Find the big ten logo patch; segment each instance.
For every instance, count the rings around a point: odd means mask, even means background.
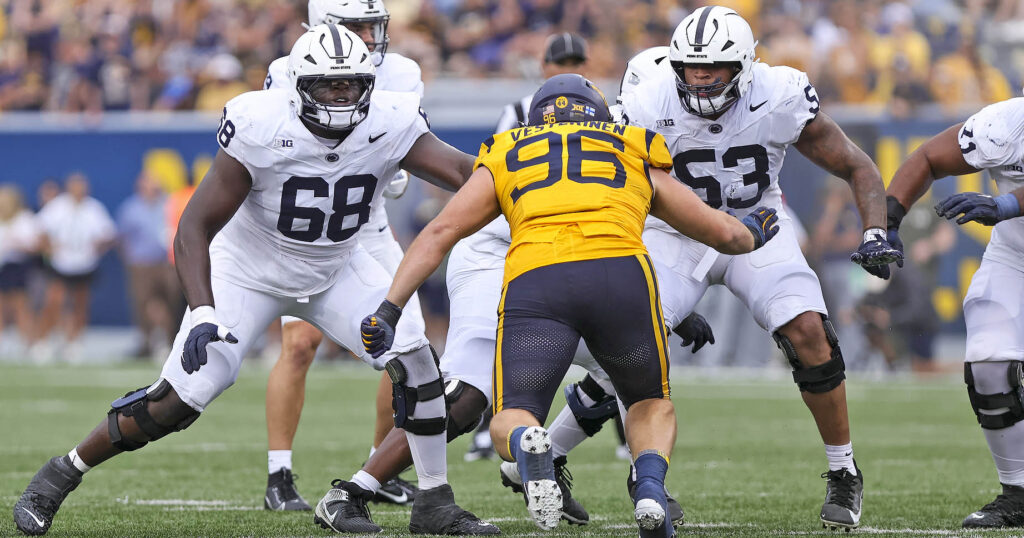
[[[582,104],[573,104],[572,107],[572,111],[575,112],[584,112],[584,108]]]

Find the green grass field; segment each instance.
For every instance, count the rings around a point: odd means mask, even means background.
[[[267,370],[251,366],[193,427],[134,453],[126,454],[91,471],[61,509],[50,534],[56,536],[326,536],[307,513],[270,513],[261,509],[266,470],[263,400]],[[679,416],[679,436],[668,482],[687,513],[682,535],[713,536],[827,535],[816,520],[824,492],[825,455],[810,416],[791,381],[698,380],[695,372],[675,371],[674,396]],[[964,516],[992,499],[999,488],[992,463],[959,381],[953,378],[932,383],[851,381],[849,395],[856,454],[867,481],[861,534],[897,536],[966,536],[958,526]],[[0,493],[5,511],[0,520],[0,536],[15,534],[10,509],[33,474],[47,458],[67,451],[106,414],[109,402],[128,390],[151,382],[158,368],[146,365],[33,367],[0,365]],[[576,495],[591,513],[591,525],[541,533],[529,520],[520,498],[500,486],[496,462],[462,462],[467,439],[458,440],[449,448],[450,478],[460,505],[499,525],[507,536],[637,536],[624,484],[626,465],[613,457],[614,435],[607,430],[570,455]],[[295,445],[295,469],[303,495],[314,504],[336,477],[348,478],[364,460],[371,439],[373,395],[378,374],[358,365],[316,367],[309,377],[306,408]],[[407,534],[408,508],[374,504],[373,515],[388,535]]]

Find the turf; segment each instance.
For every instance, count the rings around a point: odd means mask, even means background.
[[[106,464],[89,473],[58,514],[51,536],[326,536],[307,513],[272,513],[261,510],[266,471],[263,399],[267,371],[254,365],[190,429]],[[702,379],[698,372],[676,371],[673,389],[679,416],[679,435],[668,483],[687,512],[682,535],[707,536],[827,535],[816,520],[824,492],[824,454],[812,421],[791,381]],[[856,454],[867,481],[862,534],[901,536],[967,535],[958,528],[963,516],[994,498],[998,485],[993,466],[960,382],[952,378],[933,383],[851,380],[849,395]],[[7,512],[0,519],[0,536],[15,533],[10,510],[31,476],[48,457],[67,451],[105,415],[109,402],[126,391],[150,383],[157,369],[148,365],[32,367],[0,364],[0,496]],[[543,533],[530,523],[519,498],[499,485],[496,462],[462,462],[467,439],[458,440],[449,448],[450,476],[460,505],[499,525],[507,536],[636,536],[624,483],[626,466],[614,458],[615,435],[604,431],[569,457],[575,493],[591,513],[591,525]],[[295,468],[304,497],[315,504],[334,477],[348,478],[365,458],[372,429],[372,405],[377,373],[357,365],[315,367],[308,380],[307,404],[296,442]],[[408,508],[375,504],[372,514],[388,535],[407,534]]]

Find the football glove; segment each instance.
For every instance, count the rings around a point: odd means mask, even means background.
[[[769,208],[762,206],[745,216],[741,219],[742,223],[746,226],[754,238],[754,250],[760,248],[768,241],[777,234],[779,230],[777,213],[775,209]]]
[[[385,299],[374,314],[369,315],[363,319],[360,328],[361,335],[365,351],[374,358],[378,358],[392,347],[395,335],[395,329],[402,312],[401,308]]]
[[[708,344],[714,345],[715,341],[712,329],[706,319],[697,313],[693,312],[672,330],[682,338],[681,347],[686,348],[692,344],[691,352],[695,353],[705,345]]]
[[[184,345],[181,358],[181,364],[187,374],[191,374],[197,371],[207,363],[207,343],[222,341],[232,344],[239,342],[229,331],[227,327],[220,324],[217,320],[215,311],[213,306],[205,305],[191,309],[191,318],[192,326]]]
[[[408,187],[409,181],[409,174],[404,170],[400,169],[390,182],[385,186],[381,195],[387,198],[396,199],[402,196]]]
[[[890,279],[891,273],[888,264],[895,262],[899,268],[903,266],[903,253],[891,244],[887,236],[891,233],[895,235],[898,241],[898,232],[894,229],[888,233],[880,228],[870,228],[864,232],[862,242],[857,251],[851,255],[851,261],[862,266],[868,273],[883,279]]]
[[[973,192],[965,192],[952,195],[945,199],[934,207],[939,216],[951,220],[958,215],[963,214],[955,222],[961,225],[971,221],[975,221],[983,225],[992,226],[1003,220],[1020,216],[1021,210],[1018,200],[1011,192],[995,197]]]

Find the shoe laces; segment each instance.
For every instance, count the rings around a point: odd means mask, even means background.
[[[287,501],[299,499],[300,496],[295,485],[295,481],[299,480],[299,476],[288,471],[283,474],[283,480],[278,486],[278,488],[282,493],[283,500]]]
[[[334,479],[331,483],[332,487],[336,489],[340,489],[346,492],[348,501],[342,503],[341,512],[346,518],[359,517],[363,517],[372,521],[368,505],[368,499],[373,495],[368,491],[363,489],[357,485],[342,479]],[[359,493],[353,493],[352,488],[359,490]]]
[[[58,509],[61,503],[43,494],[33,492],[28,495],[28,499],[32,506],[37,509],[41,516],[45,516],[47,519],[51,519]]]
[[[993,501],[985,505],[980,511],[983,512],[996,512],[1006,514],[1024,510],[1024,499],[1018,496],[1012,496],[1004,494],[999,494]]]
[[[562,456],[563,457],[556,458],[554,462],[554,467],[556,482],[563,487],[563,489],[567,492],[571,491],[573,477],[572,473],[568,470],[566,457]]]
[[[415,491],[417,488],[411,483],[401,478],[400,476],[397,476],[392,479],[389,482],[396,484],[404,490],[408,490]]]
[[[820,477],[827,479],[829,487],[828,502],[854,511],[854,502],[856,497],[855,484],[855,475],[850,474],[846,468],[838,470],[825,472]]]

